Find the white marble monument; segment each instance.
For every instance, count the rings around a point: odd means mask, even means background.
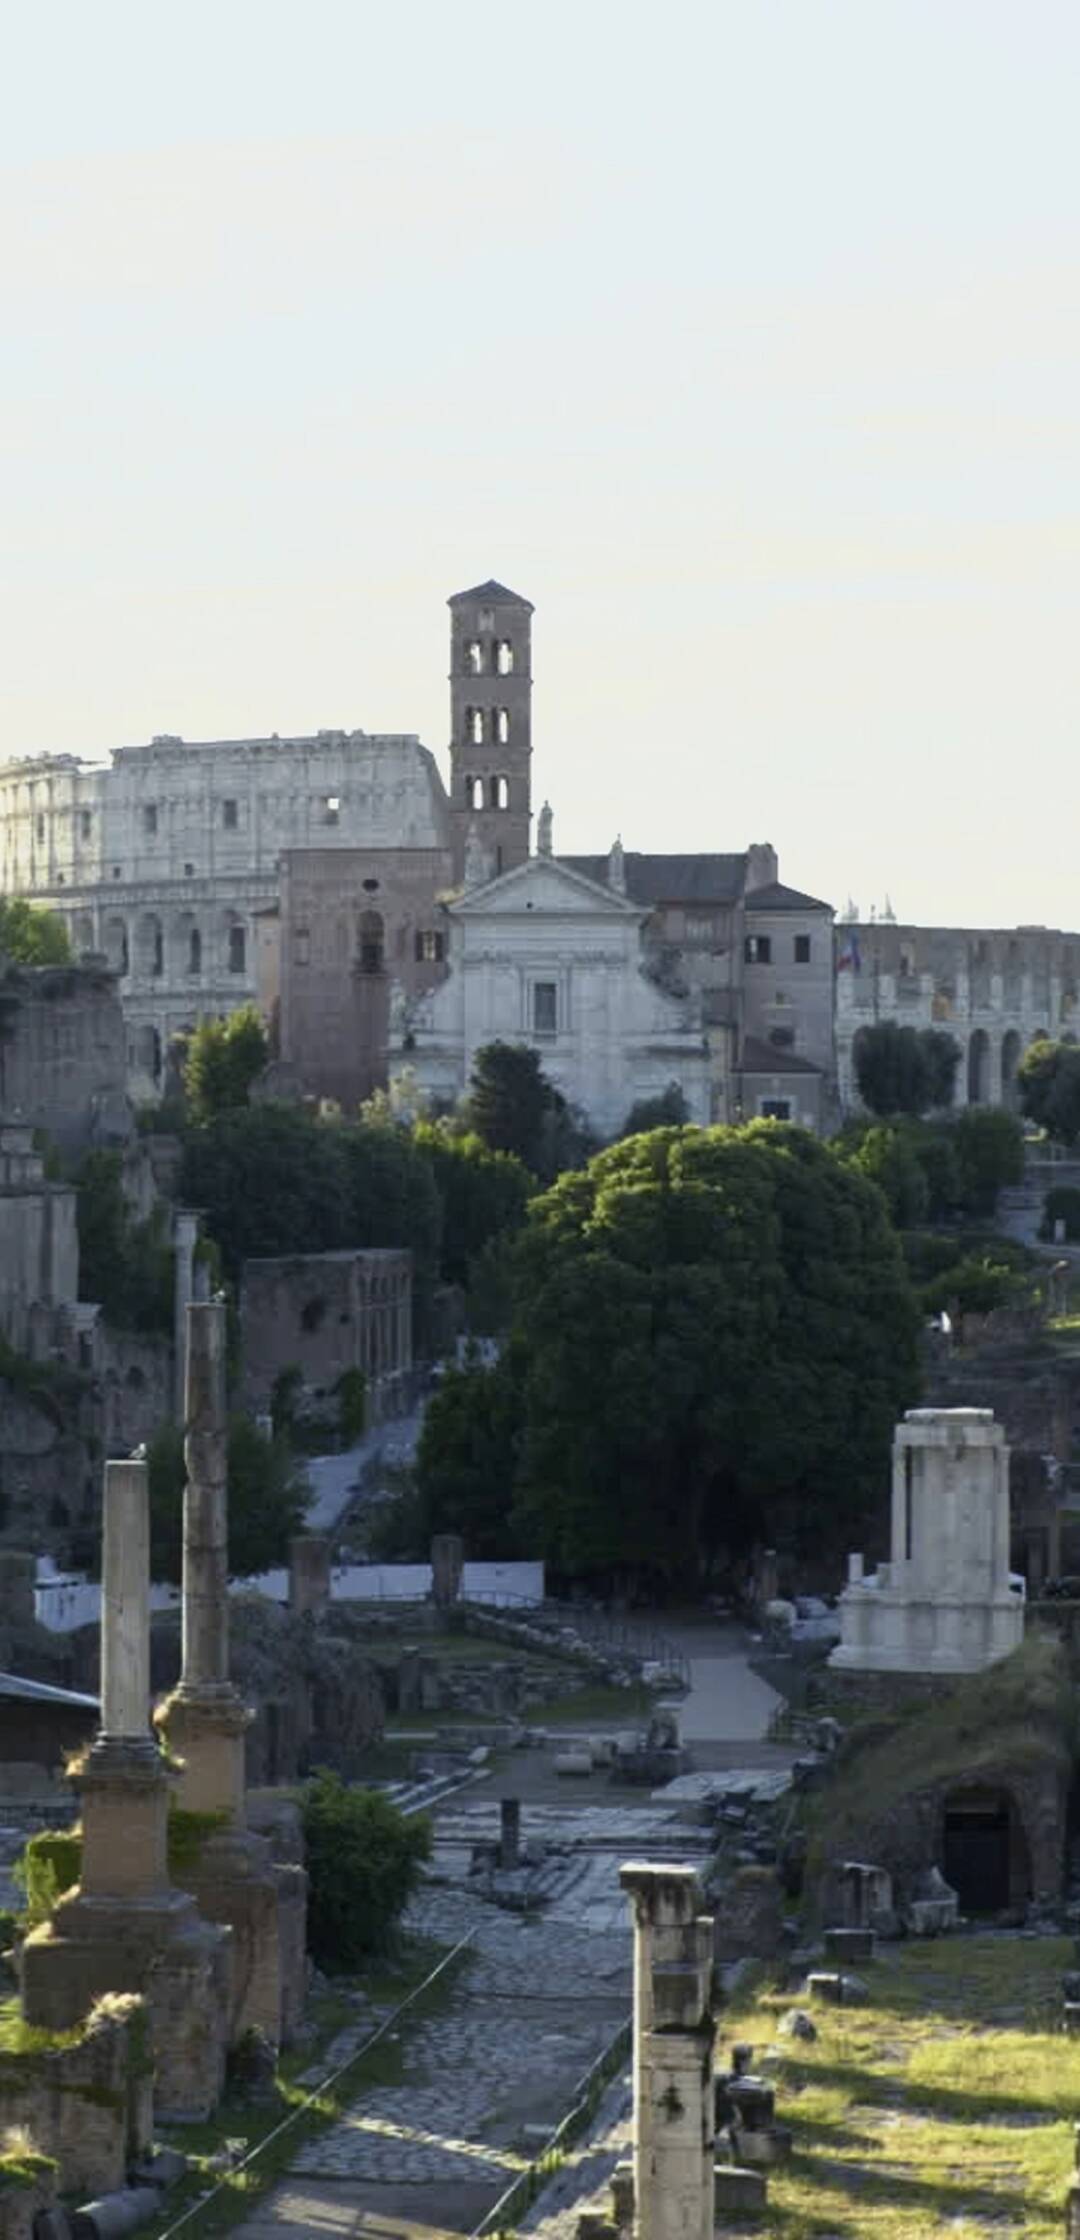
[[[828,1662],[841,1670],[956,1675],[983,1669],[1017,1648],[1024,1632],[1024,1582],[1009,1570],[1009,1455],[1002,1429],[989,1409],[950,1409],[910,1409],[896,1429],[893,1450],[891,1560],[865,1576],[861,1554],[849,1557],[849,1583],[838,1604],[843,1636]]]

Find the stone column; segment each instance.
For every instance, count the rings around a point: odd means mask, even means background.
[[[205,1917],[232,1929],[234,1950],[233,1991],[228,2014],[228,2034],[232,2043],[255,2027],[277,2044],[283,2036],[283,2017],[297,2010],[296,1972],[303,1967],[302,1919],[306,1900],[306,1878],[300,1868],[275,1868],[267,1841],[248,1832],[245,1823],[245,1733],[252,1717],[229,1676],[227,1505],[227,1437],[224,1302],[217,1300],[188,1305],[182,1632],[181,1682],[157,1716],[179,1765],[179,1802],[185,1810],[217,1818],[183,1878]]]
[[[170,1883],[167,1859],[167,1817],[171,1773],[149,1730],[149,1526],[146,1464],[130,1461],[108,1463],[105,1475],[102,1617],[102,1727],[85,1760],[71,1769],[82,1803],[81,1882],[56,1906],[50,1921],[27,1938],[20,1955],[24,2012],[28,2023],[58,2030],[73,2027],[105,1993],[140,1993],[148,2000],[157,2109],[168,2120],[203,2120],[216,2104],[223,2082],[230,1951],[227,1937],[201,1919],[190,1896]]]
[[[500,1807],[500,1847],[499,1864],[502,1869],[508,1871],[516,1870],[520,1864],[520,1830],[521,1808],[520,1800],[516,1798],[503,1798]]]
[[[174,1214],[173,1231],[174,1253],[174,1303],[175,1409],[178,1418],[183,1419],[186,1391],[187,1312],[193,1296],[194,1256],[198,1233],[199,1213],[189,1209],[177,1208]]]
[[[432,1594],[436,1609],[445,1614],[456,1604],[460,1596],[464,1559],[464,1545],[460,1536],[452,1533],[436,1534],[431,1541],[430,1554],[432,1569]]]
[[[634,2185],[638,2240],[712,2240],[714,2217],[714,2135],[712,2061],[715,2028],[711,2007],[713,1921],[701,1911],[701,1888],[692,1867],[633,1862],[620,1868],[620,1882],[631,1903],[634,1928]]]
[[[186,1809],[224,1814],[232,1825],[244,1825],[244,1736],[251,1719],[229,1677],[227,1509],[227,1432],[225,1374],[225,1307],[222,1301],[189,1304],[187,1314],[185,1433],[186,1482],[183,1513],[182,1662],[180,1684],[163,1712],[170,1745],[183,1760],[179,1800]]]
[[[289,1542],[289,1610],[298,1617],[310,1611],[325,1609],[331,1597],[331,1541],[326,1535],[312,1533],[294,1535]]]

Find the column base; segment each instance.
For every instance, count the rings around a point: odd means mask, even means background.
[[[257,2028],[278,2047],[295,2035],[305,1992],[306,1874],[299,1868],[281,1869],[274,1864],[267,1839],[242,1830],[222,1829],[209,1836],[189,1868],[177,1871],[184,1889],[190,1892],[205,1920],[227,1926],[232,1932],[232,1989],[228,2015],[228,2042],[233,2045],[250,2029]]]
[[[84,1895],[80,1888],[59,1902],[50,1922],[27,1937],[20,1956],[22,2002],[26,2022],[55,2030],[70,2029],[82,2021],[96,2001],[107,1993],[142,1993],[147,2001],[155,2076],[155,2108],[163,2121],[204,2121],[219,2101],[223,2087],[231,1969],[228,1931],[202,1920],[189,1893],[168,1888],[140,1897]]]
[[[231,1824],[242,1827],[245,1786],[245,1735],[253,1717],[230,1682],[188,1689],[182,1683],[157,1710],[154,1721],[172,1756],[179,1761],[177,1803],[185,1811],[227,1814]]]

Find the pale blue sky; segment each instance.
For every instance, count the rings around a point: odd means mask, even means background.
[[[3,2],[0,164],[1,751],[104,751],[161,730],[201,737],[338,725],[417,730],[437,750],[446,742],[446,594],[493,574],[535,601],[535,795],[555,804],[557,846],[737,847],[771,838],[787,878],[837,903],[891,895],[902,916],[1080,926],[1078,783],[1079,10],[1050,0],[759,0],[753,5],[546,0],[526,10],[325,0]]]

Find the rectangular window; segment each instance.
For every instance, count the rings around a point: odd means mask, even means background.
[[[310,961],[310,933],[308,929],[297,927],[294,932],[293,956],[295,964],[299,966],[307,966]]]
[[[92,829],[92,812],[85,809],[80,814],[80,826],[82,839],[87,840],[91,837]]]
[[[548,982],[535,982],[532,991],[532,1019],[533,1031],[538,1034],[555,1034],[557,1030],[557,984]]]
[[[470,674],[477,675],[482,674],[484,669],[484,649],[480,640],[474,640],[469,642],[467,650],[467,667]]]
[[[325,797],[323,808],[323,821],[328,825],[335,825],[339,824],[340,808],[340,799],[336,794]]]
[[[437,930],[417,930],[415,937],[415,960],[419,962],[442,962],[444,953],[443,944],[444,938],[442,932]]]
[[[760,1106],[760,1116],[788,1122],[792,1113],[789,1099],[762,1099]]]
[[[156,834],[158,826],[158,812],[156,804],[145,804],[142,813],[142,822],[144,834],[151,837]]]
[[[811,941],[809,935],[801,934],[794,937],[794,962],[799,963],[809,963],[811,959]]]
[[[768,964],[771,960],[771,937],[763,935],[749,935],[745,938],[744,949],[744,959],[747,964]]]
[[[687,941],[698,943],[707,943],[711,941],[714,931],[714,921],[708,917],[694,916],[688,913],[685,919],[684,936]]]
[[[243,974],[246,970],[246,935],[245,928],[241,926],[231,926],[228,933],[228,969],[230,973]]]
[[[233,830],[238,829],[238,801],[233,798],[226,798],[222,803],[224,829]]]

